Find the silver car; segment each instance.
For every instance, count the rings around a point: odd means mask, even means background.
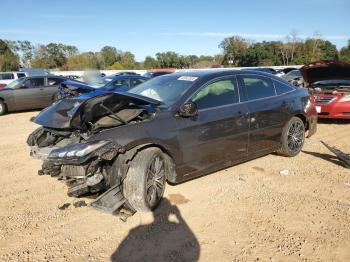
[[[44,108],[52,104],[55,98],[59,86],[66,78],[55,76],[34,76],[30,77],[26,77],[18,79],[12,82],[2,89],[0,89],[0,116],[7,112],[24,110],[39,109]]]

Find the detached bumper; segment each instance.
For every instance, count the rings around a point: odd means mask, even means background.
[[[96,193],[106,188],[106,182],[104,168],[105,163],[114,159],[119,153],[124,152],[124,149],[118,144],[112,142],[107,145],[100,148],[83,157],[69,157],[55,158],[49,157],[52,151],[57,149],[57,147],[46,147],[40,148],[32,145],[30,155],[34,158],[44,160],[42,167],[38,172],[39,175],[48,175],[56,177],[60,180],[66,181],[69,187],[68,190],[68,195],[77,197],[89,193]]]

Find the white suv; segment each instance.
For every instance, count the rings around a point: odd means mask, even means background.
[[[19,78],[25,77],[29,75],[25,72],[0,72],[0,88],[2,88],[4,87],[11,82]]]

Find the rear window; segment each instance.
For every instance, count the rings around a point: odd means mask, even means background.
[[[17,73],[17,77],[20,78],[25,77],[27,76],[23,73]]]
[[[274,81],[274,85],[276,90],[277,95],[283,94],[294,90],[295,89],[291,86],[278,81]]]
[[[44,86],[44,78],[33,78],[31,79],[27,79],[24,84],[27,88],[35,88]]]
[[[65,81],[65,79],[59,78],[48,78],[48,86],[58,85],[59,84]]]
[[[14,74],[12,73],[2,73],[4,74],[0,74],[0,80],[9,80],[14,79]]]
[[[275,96],[275,89],[271,80],[268,78],[260,76],[255,76],[243,75],[242,78],[246,91],[248,100],[252,100],[265,98]]]

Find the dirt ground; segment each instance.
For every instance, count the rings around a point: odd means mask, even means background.
[[[30,158],[25,141],[28,135],[36,126],[28,120],[38,112],[28,112],[5,115],[0,118],[0,261],[107,261],[112,259],[116,261],[310,261],[350,261],[350,185],[350,170],[342,167],[333,156],[319,141],[323,140],[350,153],[350,121],[324,121],[318,125],[318,133],[306,141],[303,152],[293,158],[286,158],[272,154],[228,169],[175,186],[167,186],[164,201],[154,213],[137,213],[125,223],[117,217],[97,211],[90,207],[75,208],[73,204],[77,199],[67,197],[65,185],[52,177],[36,175],[41,162]],[[65,203],[72,204],[63,211],[58,206]],[[289,174],[285,177],[278,172],[288,168]],[[92,198],[83,198],[88,204]]]

